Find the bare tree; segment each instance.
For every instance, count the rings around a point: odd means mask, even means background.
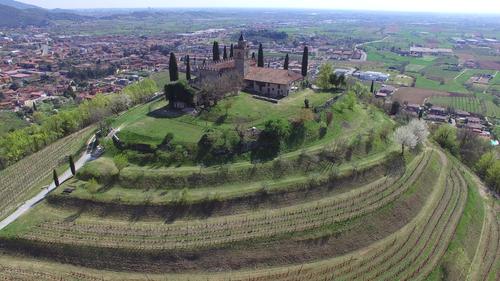
[[[215,103],[220,100],[229,95],[236,95],[240,91],[243,86],[243,79],[239,73],[235,71],[232,71],[224,73],[220,76],[207,77],[203,79],[200,86],[202,95],[205,102],[206,103],[214,102]]]

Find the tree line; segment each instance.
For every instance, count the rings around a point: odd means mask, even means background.
[[[36,123],[30,126],[10,132],[0,137],[0,169],[3,169],[26,156],[36,152],[55,141],[94,123],[102,121],[107,117],[125,110],[131,106],[137,104],[144,102],[157,92],[158,88],[155,82],[150,79],[145,79],[137,83],[127,86],[121,93],[111,94],[98,94],[93,99],[84,101],[76,108],[60,112],[54,115],[44,117]]]

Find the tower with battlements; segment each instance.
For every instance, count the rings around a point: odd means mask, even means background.
[[[248,42],[244,39],[243,34],[241,34],[236,47],[234,47],[234,54],[235,66],[237,71],[241,76],[242,78],[245,77],[248,72],[249,68],[248,55],[249,57],[249,49],[247,43]]]

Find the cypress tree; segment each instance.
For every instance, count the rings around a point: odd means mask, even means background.
[[[371,88],[370,89],[371,93],[374,93],[374,80],[372,80],[371,83]]]
[[[188,81],[191,80],[191,73],[190,62],[190,58],[188,54],[186,57],[186,78]]]
[[[37,111],[37,107],[35,102],[33,102],[33,111]]]
[[[260,67],[264,67],[264,60],[263,49],[262,44],[259,44],[258,55],[257,66]]]
[[[308,48],[306,45],[304,48],[302,60],[302,66],[301,73],[302,71],[302,76],[305,77],[307,76],[308,68]]]
[[[223,59],[226,60],[228,58],[227,53],[226,45],[225,47],[224,45],[223,52]]]
[[[214,41],[213,46],[213,61],[220,61],[220,53],[219,46],[217,41]]]
[[[170,81],[173,82],[177,81],[179,76],[178,71],[177,61],[174,53],[172,52],[170,53],[169,66],[169,71]]]
[[[229,57],[232,58],[233,58],[234,53],[233,52],[233,44],[230,45],[230,50]]]
[[[268,66],[266,67],[270,68],[271,66],[271,61],[268,61]]]
[[[60,185],[57,173],[55,169],[53,171],[53,178],[55,186],[58,187]]]
[[[76,171],[75,166],[73,159],[73,158],[70,154],[69,159],[69,164],[71,172],[73,176],[76,175]]]
[[[284,62],[284,69],[287,70],[288,70],[289,66],[289,56],[290,55],[286,54]]]
[[[251,55],[252,60],[253,60],[257,59],[255,57],[255,52],[252,52],[252,57]]]

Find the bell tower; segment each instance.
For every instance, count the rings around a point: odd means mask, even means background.
[[[241,34],[237,45],[234,49],[234,57],[236,69],[240,75],[244,78],[248,71],[249,66],[248,59],[249,51],[248,47],[247,42],[244,38],[242,32]]]

